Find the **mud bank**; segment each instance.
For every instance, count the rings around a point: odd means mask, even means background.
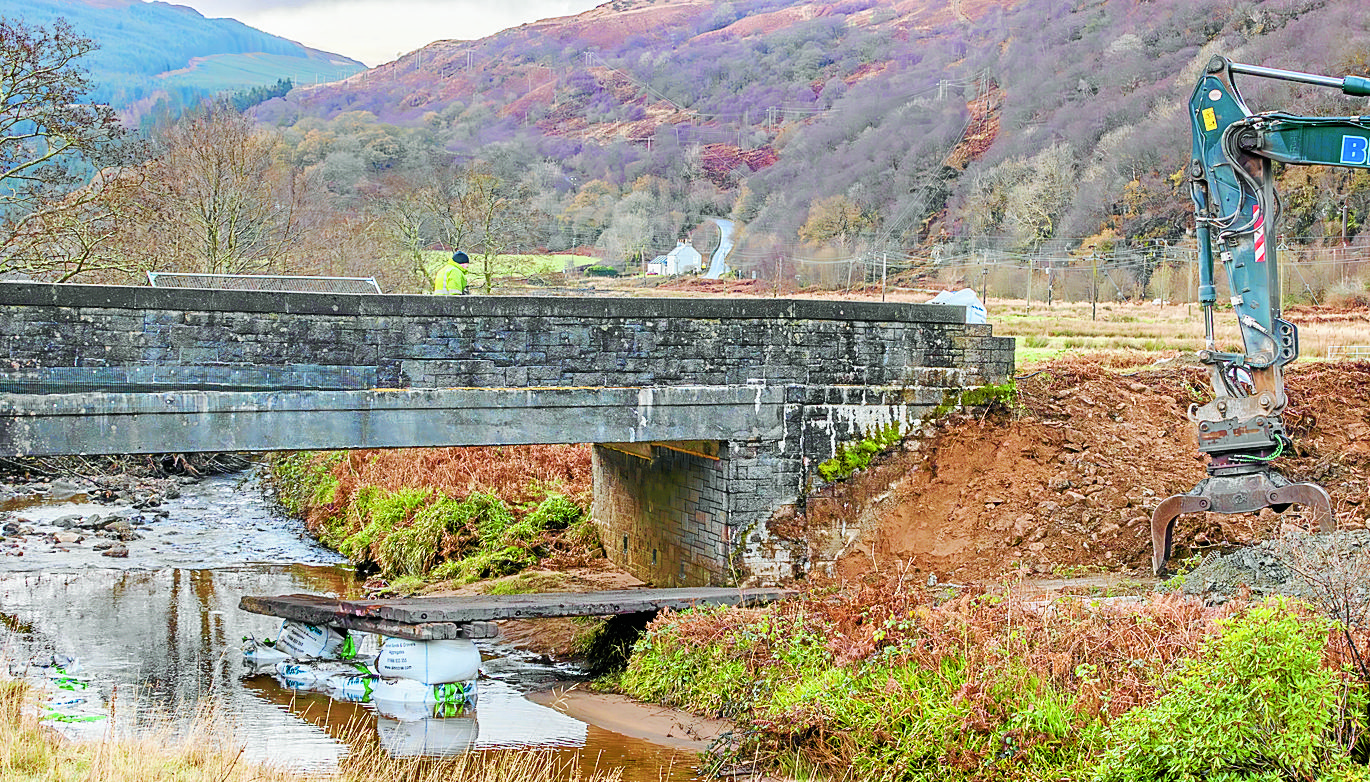
[[[714,740],[733,729],[733,723],[699,716],[658,705],[642,703],[622,695],[592,692],[576,684],[529,693],[526,697],[535,703],[549,707],[576,719],[622,735],[676,748],[701,752],[707,750]]]

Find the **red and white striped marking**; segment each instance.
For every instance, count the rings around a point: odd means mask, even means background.
[[[1262,263],[1266,261],[1266,252],[1264,224],[1263,216],[1257,203],[1253,209],[1255,263]]]

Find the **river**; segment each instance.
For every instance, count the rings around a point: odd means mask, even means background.
[[[299,521],[285,516],[263,490],[256,471],[188,483],[158,508],[122,511],[139,539],[126,541],[127,557],[107,556],[93,547],[103,539],[87,534],[81,542],[53,542],[57,532],[69,539],[84,531],[71,525],[96,513],[106,517],[117,507],[90,503],[76,487],[53,486],[51,493],[0,501],[0,521],[7,529],[0,547],[0,655],[17,675],[36,676],[35,662],[70,655],[90,684],[87,702],[71,706],[74,714],[112,714],[112,718],[58,724],[73,735],[185,722],[204,704],[234,727],[247,757],[312,772],[332,769],[349,750],[349,741],[377,741],[395,756],[436,755],[501,748],[552,748],[559,753],[580,755],[582,768],[623,766],[625,779],[658,782],[693,778],[694,754],[591,726],[524,698],[525,692],[584,677],[573,665],[540,663],[538,656],[492,642],[483,642],[478,706],[474,714],[443,719],[416,715],[379,715],[368,705],[340,703],[320,694],[290,691],[272,676],[251,674],[240,659],[243,637],[274,637],[280,621],[238,610],[240,596],[305,592],[341,596],[356,594],[354,575],[337,554],[315,544]]]

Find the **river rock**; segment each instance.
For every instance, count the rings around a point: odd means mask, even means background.
[[[115,542],[108,540],[102,540],[93,544],[91,548],[95,551],[105,551],[110,549],[117,545]]]
[[[87,493],[88,487],[65,479],[57,479],[52,482],[49,488],[50,496],[54,499],[66,499]]]
[[[82,536],[77,533],[68,531],[54,533],[54,540],[59,544],[71,544],[78,543],[83,540]]]
[[[93,514],[82,519],[74,525],[77,527],[86,530],[95,530],[100,528],[104,523],[104,519],[98,514]]]
[[[101,552],[101,555],[106,557],[121,558],[127,558],[129,554],[129,551],[127,547],[119,544],[115,544],[108,549]]]
[[[51,525],[59,528],[66,529],[76,525],[83,517],[77,514],[69,514],[57,518],[50,522]]]
[[[19,535],[20,525],[16,522],[8,522],[0,526],[0,533],[9,536]]]
[[[133,531],[132,525],[128,520],[122,519],[117,519],[106,524],[103,529],[122,535],[129,534]]]

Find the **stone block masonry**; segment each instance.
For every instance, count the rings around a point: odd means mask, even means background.
[[[764,521],[812,487],[817,464],[878,427],[914,422],[943,401],[947,391],[1006,382],[1013,369],[1013,340],[993,336],[988,325],[965,324],[962,307],[776,299],[714,299],[394,296],[116,287],[0,282],[0,451],[14,454],[120,448],[130,451],[208,449],[227,443],[237,448],[418,446],[546,442],[637,443],[633,449],[595,448],[595,514],[611,557],[661,585],[728,584],[744,578],[776,579],[804,570],[803,560],[767,535]],[[705,455],[669,445],[683,440],[709,440],[717,446]],[[271,419],[289,423],[294,439],[271,430]],[[443,408],[444,400],[463,400],[461,408]]]

